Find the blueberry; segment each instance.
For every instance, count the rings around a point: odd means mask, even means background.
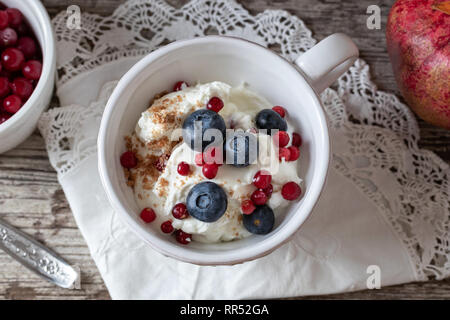
[[[202,152],[210,145],[222,144],[225,136],[226,130],[225,122],[219,114],[213,111],[205,109],[202,109],[195,111],[188,116],[184,122],[182,127],[183,131],[182,133],[184,142],[188,144],[190,148],[198,152]],[[222,137],[221,141],[216,141],[216,134],[222,134]],[[205,137],[205,132],[210,129],[220,130],[218,132],[208,131]],[[211,140],[209,140],[208,134],[211,134]],[[201,124],[201,130],[199,129]]]
[[[227,197],[225,191],[215,183],[207,181],[208,182],[203,182],[196,185],[191,189],[187,197],[186,204],[188,212],[193,217],[204,222],[215,222],[224,214],[227,208]]]
[[[256,209],[249,215],[243,215],[243,223],[245,228],[250,232],[254,234],[259,234],[261,235],[269,233],[273,228],[275,219],[273,211],[270,207],[266,205],[256,206]]]
[[[256,161],[258,154],[258,140],[256,135],[246,132],[240,131],[236,131],[231,134],[227,134],[227,138],[225,144],[225,149],[226,163],[236,167],[244,167],[248,166]]]
[[[287,131],[287,124],[285,120],[276,112],[270,109],[264,109],[259,112],[256,116],[256,126],[260,129],[266,129],[268,130],[268,134],[272,134],[272,130],[276,129],[280,131]]]

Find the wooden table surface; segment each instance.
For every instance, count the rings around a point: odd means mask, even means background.
[[[0,156],[0,216],[13,225],[33,236],[56,251],[71,263],[80,266],[82,277],[82,290],[66,290],[58,288],[36,276],[2,252],[0,252],[0,299],[109,299],[109,295],[92,259],[85,243],[76,225],[63,192],[57,181],[56,174],[49,162],[43,140],[39,133],[35,133],[18,147]],[[257,13],[267,9],[283,9],[301,18],[312,31],[316,39],[321,39],[334,32],[343,32],[351,36],[360,49],[361,55],[370,65],[373,79],[380,89],[398,94],[385,47],[384,31],[388,12],[394,1],[390,0],[279,0],[275,1],[263,0],[251,0],[240,2],[252,13]],[[450,298],[450,279],[442,281],[432,281],[424,283],[414,283],[358,292],[311,298],[342,299],[431,299]],[[52,17],[72,4],[79,5],[82,11],[108,15],[125,0],[42,0]],[[446,131],[420,121],[421,135],[420,143],[422,147],[433,151],[450,163],[450,131]],[[382,30],[370,30],[366,29],[367,7],[375,3],[381,8],[382,18]],[[169,0],[170,4],[177,7],[187,2],[179,0]]]

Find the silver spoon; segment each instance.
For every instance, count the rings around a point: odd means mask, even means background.
[[[76,287],[79,280],[79,273],[65,261],[55,253],[27,235],[0,219],[0,248],[16,260],[32,271],[51,282],[61,287],[72,289]]]

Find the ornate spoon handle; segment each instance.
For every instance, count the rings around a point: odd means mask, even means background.
[[[51,282],[63,288],[74,288],[79,276],[78,272],[60,257],[56,254],[29,236],[6,223],[0,219],[0,248],[29,269]]]

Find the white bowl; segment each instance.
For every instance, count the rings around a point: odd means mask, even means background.
[[[50,19],[45,9],[39,0],[0,0],[5,6],[19,9],[26,19],[34,32],[42,50],[43,64],[42,73],[37,85],[30,97],[18,112],[13,115],[9,120],[0,125],[0,154],[16,146],[25,140],[35,130],[37,122],[41,114],[47,107],[51,99],[54,87],[56,64],[56,53],[54,36]]]
[[[241,39],[217,36],[211,36],[182,41],[178,41],[157,50],[143,58],[122,77],[109,100],[103,115],[98,141],[99,169],[104,188],[113,207],[134,232],[160,252],[180,260],[202,265],[217,265],[241,263],[267,254],[288,240],[302,224],[309,215],[317,201],[324,185],[329,162],[330,149],[327,124],[322,106],[317,94],[302,74],[292,64],[266,48]],[[302,188],[305,192],[300,201],[294,201],[285,214],[277,216],[273,231],[264,236],[256,235],[240,240],[214,244],[206,244],[193,242],[186,246],[177,243],[174,238],[161,233],[158,226],[145,225],[139,217],[139,210],[131,188],[127,186],[119,159],[121,154],[126,151],[124,137],[132,133],[142,111],[146,109],[151,98],[156,94],[170,88],[177,80],[185,80],[192,84],[197,82],[204,83],[216,80],[225,82],[233,86],[238,85],[244,81],[254,90],[275,104],[284,106],[288,111],[290,121],[302,135],[304,141],[301,150],[300,176],[304,179]],[[357,49],[346,36],[337,34],[326,40],[325,52],[319,46],[301,57],[297,63],[301,64],[309,59],[312,65],[319,54],[329,56],[330,45],[337,40],[339,48],[343,50],[336,59],[328,58],[323,61],[335,60],[335,65],[323,64],[322,72],[314,67],[315,74],[309,72],[307,76],[318,90],[332,81],[352,64],[357,55]],[[335,73],[335,77],[329,77],[330,71]]]

